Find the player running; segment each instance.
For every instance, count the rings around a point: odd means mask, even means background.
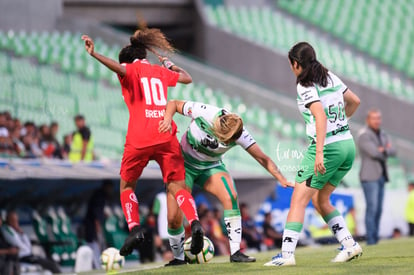
[[[143,241],[144,237],[139,221],[138,201],[134,191],[136,186],[136,182],[149,160],[155,160],[160,166],[167,191],[169,199],[177,203],[191,225],[193,241],[191,248],[192,253],[199,253],[203,246],[203,231],[198,219],[194,200],[190,192],[186,191],[184,161],[176,135],[177,127],[173,121],[169,132],[158,133],[158,126],[164,115],[166,104],[168,86],[175,86],[177,82],[187,84],[192,82],[191,76],[187,72],[164,57],[158,56],[164,67],[150,64],[146,59],[147,50],[159,49],[170,53],[174,50],[160,30],[156,29],[146,29],[137,31],[130,38],[130,45],[125,46],[119,53],[119,63],[94,51],[94,41],[86,35],[82,36],[88,53],[117,74],[122,87],[122,94],[130,115],[120,172],[120,198],[124,214],[126,218],[130,232],[119,253],[124,256],[128,255]],[[174,216],[169,215],[169,223]],[[174,230],[174,224],[169,224]]]
[[[248,131],[244,128],[242,119],[237,115],[229,112],[224,109],[201,103],[186,101],[170,100],[167,105],[166,112],[164,118],[160,123],[159,131],[164,134],[170,130],[173,115],[177,112],[185,116],[191,117],[192,121],[181,139],[181,146],[185,161],[186,179],[186,185],[192,189],[194,184],[196,184],[219,199],[224,209],[224,219],[227,229],[231,253],[230,262],[256,262],[255,258],[247,256],[240,251],[240,246],[242,233],[241,218],[235,185],[222,160],[222,155],[236,145],[240,145],[254,158],[274,177],[285,187],[294,185],[287,181],[273,161],[262,151]],[[170,242],[175,258],[171,263],[178,264],[185,264],[182,246],[184,232],[183,228],[174,234],[170,234]],[[182,225],[182,217],[176,207],[177,220]],[[175,206],[170,204],[170,211]]]
[[[342,179],[351,168],[355,157],[355,144],[348,125],[347,118],[351,117],[358,107],[360,102],[359,98],[335,75],[324,67],[316,58],[315,52],[311,45],[305,42],[300,42],[292,47],[288,55],[292,72],[297,76],[297,102],[306,124],[306,131],[310,144],[302,162],[296,177],[296,185],[291,199],[291,203],[284,231],[281,252],[264,266],[296,265],[294,253],[303,224],[305,209],[312,198],[314,206],[322,216],[335,236],[342,246],[338,254],[331,262],[344,262],[349,261],[361,255],[362,251],[360,245],[356,243],[348,229],[343,218],[330,202],[330,196]]]

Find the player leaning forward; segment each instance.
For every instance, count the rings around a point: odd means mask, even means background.
[[[185,161],[186,179],[186,185],[191,188],[196,184],[218,198],[224,207],[224,219],[227,229],[231,253],[230,262],[254,262],[255,258],[244,255],[240,250],[241,237],[242,233],[240,213],[235,185],[220,157],[235,145],[240,145],[278,180],[284,187],[293,185],[287,181],[278,169],[275,163],[262,151],[253,138],[243,126],[243,121],[238,115],[230,113],[224,109],[202,103],[172,100],[168,102],[164,119],[160,124],[160,133],[169,131],[173,115],[177,112],[193,119],[181,140],[181,146]],[[177,243],[184,238],[184,229],[176,232],[176,236],[170,236],[171,247],[179,247],[173,250],[175,258],[171,263],[184,264],[184,256],[182,244]],[[175,206],[177,215],[177,223],[182,225],[182,216],[175,205],[168,201],[171,212]]]
[[[199,253],[203,246],[203,231],[199,222],[194,201],[190,192],[186,191],[184,161],[176,135],[177,127],[173,122],[170,132],[158,133],[158,127],[167,103],[167,94],[168,86],[175,86],[177,82],[187,84],[192,82],[190,75],[185,71],[167,60],[159,56],[165,67],[151,64],[146,60],[147,50],[159,49],[171,52],[173,49],[164,36],[158,29],[145,29],[136,31],[130,39],[131,44],[124,47],[119,54],[119,63],[94,51],[94,43],[91,38],[85,35],[81,37],[85,42],[85,47],[89,54],[117,74],[122,88],[122,94],[130,114],[126,139],[121,166],[120,199],[130,232],[120,251],[121,255],[127,255],[143,241],[144,235],[139,223],[138,201],[134,191],[136,186],[136,182],[149,160],[155,160],[160,166],[164,181],[166,185],[168,200],[177,203],[191,224],[193,241],[191,247],[191,252],[195,254]],[[168,210],[169,227],[175,228],[170,222],[173,217]]]
[[[306,133],[310,140],[310,144],[297,174],[295,188],[291,199],[291,203],[283,235],[282,251],[265,265],[270,266],[296,265],[294,253],[303,224],[305,209],[311,199],[315,207],[322,216],[335,236],[342,246],[338,254],[332,261],[337,262],[345,262],[362,255],[362,250],[359,244],[355,242],[347,227],[343,218],[330,202],[330,196],[347,172],[351,169],[355,156],[355,146],[353,138],[350,132],[347,120],[356,110],[359,105],[359,99],[337,76],[330,72],[317,61],[315,52],[311,45],[305,42],[300,42],[292,47],[288,55],[292,72],[297,76],[297,102],[306,124]]]

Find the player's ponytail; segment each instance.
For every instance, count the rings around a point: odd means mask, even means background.
[[[243,121],[238,115],[234,114],[226,114],[217,118],[213,123],[212,130],[214,134],[221,142],[226,143],[237,140],[241,136],[243,129]]]
[[[323,87],[327,86],[329,76],[328,71],[316,58],[316,54],[313,48],[309,43],[305,42],[299,42],[292,47],[288,55],[291,65],[294,66],[294,61],[302,67],[302,71],[297,77],[297,81],[295,81],[305,87],[309,87],[314,85],[315,83]]]
[[[136,59],[142,59],[146,58],[147,54],[147,50],[154,52],[158,50],[168,53],[172,53],[175,51],[174,47],[170,44],[164,34],[158,29],[148,28],[136,30],[134,34],[130,38],[130,44],[122,49],[119,55],[119,59],[120,63],[132,63]]]

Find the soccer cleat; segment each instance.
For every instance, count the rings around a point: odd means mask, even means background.
[[[253,257],[248,256],[244,254],[238,250],[238,251],[234,253],[234,254],[230,256],[230,262],[256,262],[256,259]]]
[[[355,242],[353,246],[349,248],[342,247],[339,249],[340,251],[337,255],[331,262],[336,262],[334,263],[341,262],[347,262],[362,256],[362,249],[360,245],[356,242]]]
[[[174,259],[169,262],[170,263],[165,264],[165,267],[170,266],[185,265],[188,263],[186,261],[174,258]]]
[[[292,254],[289,258],[283,258],[282,253],[280,253],[278,254],[272,258],[272,260],[264,264],[264,266],[289,266],[296,265],[295,258],[296,257]]]
[[[120,255],[125,256],[127,256],[131,254],[134,248],[136,248],[144,241],[144,237],[143,230],[139,227],[141,226],[137,226],[133,227],[129,234],[129,235],[125,240],[123,245],[120,250]]]
[[[190,252],[194,255],[198,255],[196,254],[200,253],[203,248],[204,244],[204,233],[201,225],[199,221],[198,220],[194,220],[191,225],[192,239],[191,243]]]

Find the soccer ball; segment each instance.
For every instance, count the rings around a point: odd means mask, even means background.
[[[184,243],[184,252],[186,259],[186,261],[190,263],[191,264],[197,263],[197,264],[209,262],[214,256],[214,246],[210,239],[204,236],[204,242],[202,251],[196,255],[194,255],[190,252],[192,239],[191,237],[187,239]]]
[[[105,249],[102,253],[100,258],[101,262],[101,267],[108,272],[114,271],[118,270],[122,268],[125,262],[125,258],[124,257],[120,255],[119,250],[113,247],[112,247]]]

